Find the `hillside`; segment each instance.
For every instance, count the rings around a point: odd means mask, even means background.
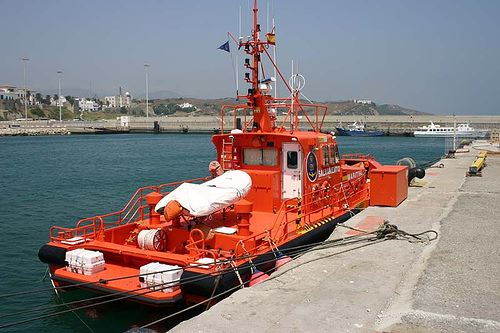
[[[184,116],[219,115],[221,110],[222,105],[243,103],[247,102],[242,100],[239,102],[232,98],[210,99],[184,98],[181,97],[177,98],[155,99],[150,101],[150,116],[153,111],[156,115],[171,116]],[[350,101],[331,101],[327,102],[317,102],[328,106],[327,115],[425,115],[426,113],[402,107],[398,105],[386,104],[378,105],[374,103],[368,104],[361,104]],[[107,109],[100,112],[85,112],[82,118],[88,120],[105,119],[111,119],[121,115],[144,116],[146,107],[144,100],[135,100],[130,108],[124,109]],[[36,119],[44,118],[59,119],[59,111],[57,107],[43,105],[38,107],[29,107],[28,112],[28,117]],[[24,117],[22,106],[18,103],[14,110],[0,110],[0,120],[11,120]],[[79,114],[72,113],[72,106],[68,104],[63,109],[63,119],[69,119],[78,118]],[[307,110],[308,113],[313,110]],[[280,114],[282,110],[278,110]]]
[[[430,114],[424,112],[402,107],[398,105],[390,104],[384,104],[378,105],[374,103],[368,104],[361,104],[350,101],[331,101],[327,102],[317,102],[328,106],[328,110],[327,114],[344,115],[421,115]],[[218,114],[222,105],[227,104],[235,104],[238,102],[231,98],[217,99],[174,98],[167,99],[155,100],[152,102],[155,107],[162,105],[189,103],[196,107],[196,111],[192,109],[184,111],[180,110],[169,114],[176,115],[185,115],[188,113],[194,115],[201,115]]]
[[[328,102],[324,103],[327,104],[329,109],[328,114],[345,115],[421,115],[430,114],[424,112],[418,111],[411,109],[402,107],[398,105],[388,104],[384,104],[378,105],[374,103],[368,104],[359,104],[352,101],[337,101],[335,102]]]

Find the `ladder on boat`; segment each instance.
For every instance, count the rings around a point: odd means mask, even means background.
[[[233,153],[233,141],[231,140],[227,141],[223,139],[222,150],[222,167],[224,171],[231,170],[233,170],[233,156],[235,156]]]

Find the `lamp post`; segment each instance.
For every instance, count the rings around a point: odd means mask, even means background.
[[[148,64],[144,64],[145,74],[145,81],[146,99],[146,117],[149,117],[149,99],[148,92],[149,88],[148,83],[148,68],[151,66]]]
[[[30,60],[29,59],[24,57],[20,59],[23,63],[23,72],[24,90],[24,100],[25,116],[25,120],[29,119],[28,118],[27,113],[27,97],[26,78],[26,62]]]
[[[58,76],[58,80],[59,92],[58,96],[59,114],[59,120],[61,123],[62,119],[62,110],[61,93],[61,74],[64,73],[60,70],[57,71]]]

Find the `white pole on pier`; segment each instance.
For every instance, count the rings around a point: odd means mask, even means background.
[[[24,91],[24,100],[25,116],[25,120],[29,119],[28,118],[27,113],[27,96],[26,77],[26,62],[30,60],[29,59],[24,57],[20,59],[23,63],[23,73]]]
[[[453,130],[454,128],[453,135],[453,151],[457,150],[456,149],[456,118],[454,113],[453,116]]]
[[[63,73],[60,69],[58,72],[57,70],[58,78],[58,86],[59,90],[58,95],[59,115],[59,120],[61,123],[62,119],[62,108],[61,91],[61,74]]]
[[[148,68],[151,66],[148,64],[144,64],[145,72],[145,81],[146,99],[146,117],[149,117],[149,95],[148,89],[149,91],[148,76]]]

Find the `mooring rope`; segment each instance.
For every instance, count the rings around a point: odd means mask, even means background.
[[[310,262],[329,257],[390,239],[405,239],[411,242],[420,241],[428,242],[436,239],[438,234],[433,230],[428,230],[417,234],[408,233],[385,221],[377,230],[370,232],[340,224],[337,225],[353,229],[363,232],[357,235],[336,239],[293,247],[284,250],[288,255],[295,256],[304,254],[310,252],[345,245],[354,244],[363,241],[367,241],[370,243],[365,244],[349,249],[324,256],[318,257],[295,266],[295,268]],[[158,286],[162,287],[160,289],[168,288],[174,285],[181,285],[180,281],[172,281],[176,283],[164,283],[128,291],[126,292],[119,292],[52,306],[54,308],[64,305],[67,306],[99,299],[121,295],[125,295],[124,296],[107,300],[100,302],[79,306],[73,309],[65,310],[46,314],[2,325],[0,325],[0,328],[5,328],[37,320],[92,307],[147,294],[158,290]],[[198,277],[193,277],[183,280],[182,284],[186,284],[216,276],[216,279],[226,272],[235,270],[233,258],[229,262],[231,267],[224,269],[218,271],[217,275],[212,274],[208,274]],[[193,307],[209,302],[232,291],[245,285],[248,281],[242,281],[239,276],[239,284],[235,287],[229,289],[218,294],[215,294],[219,282],[215,281],[216,283],[211,297],[204,301],[196,304]],[[39,307],[15,313],[16,314],[29,313],[34,312],[41,308]],[[188,310],[184,309],[160,320],[160,322]],[[435,236],[422,240],[421,236],[432,232]],[[259,263],[259,265],[275,261],[275,257]],[[145,292],[134,294],[129,294],[138,290],[149,289]],[[0,316],[1,317],[14,315],[13,313]],[[147,327],[157,322],[154,322],[142,327]],[[273,272],[273,268],[264,273]],[[277,278],[273,274],[270,279]],[[47,310],[46,305],[42,310]],[[154,290],[148,290],[154,286]],[[252,256],[242,256],[247,258]],[[143,273],[136,276],[144,275]],[[279,276],[285,272],[281,272]]]

